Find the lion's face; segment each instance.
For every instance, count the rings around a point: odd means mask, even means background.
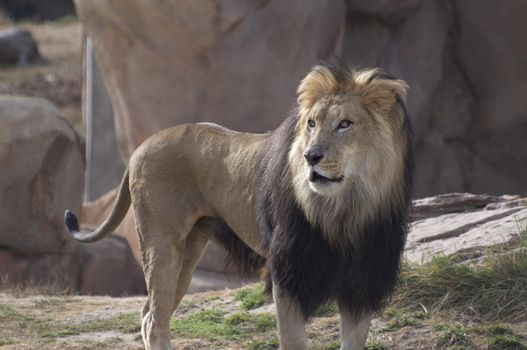
[[[371,143],[378,138],[375,122],[361,104],[357,96],[342,94],[324,97],[315,103],[308,113],[300,119],[299,132],[300,146],[303,158],[303,173],[311,190],[318,194],[325,195],[331,195],[337,193],[360,175],[365,161],[372,161],[366,152],[372,147]]]
[[[296,136],[289,155],[289,161],[293,174],[294,187],[299,200],[306,204],[312,194],[337,200],[340,194],[348,195],[350,189],[354,189],[355,193],[369,198],[370,203],[378,202],[401,178],[405,144],[405,137],[402,131],[403,119],[403,112],[396,98],[404,98],[407,86],[403,81],[384,78],[377,70],[333,72],[324,67],[316,67],[301,83],[298,90],[299,115],[296,128]]]

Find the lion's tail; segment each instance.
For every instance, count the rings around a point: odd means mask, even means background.
[[[111,213],[107,219],[93,232],[81,232],[79,229],[79,224],[76,215],[69,210],[66,210],[64,217],[65,225],[67,229],[77,241],[86,243],[98,241],[106,236],[115,230],[124,218],[130,206],[131,202],[129,187],[128,170],[126,170],[123,176],[117,198]]]

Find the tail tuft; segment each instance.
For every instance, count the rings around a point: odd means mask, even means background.
[[[78,220],[75,214],[71,211],[70,210],[66,210],[64,215],[64,219],[65,225],[68,231],[73,234],[79,232],[79,225]]]

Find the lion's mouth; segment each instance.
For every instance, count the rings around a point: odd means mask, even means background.
[[[312,182],[318,182],[322,183],[335,182],[341,182],[344,178],[344,176],[342,175],[336,178],[329,178],[322,175],[318,173],[313,169],[310,170],[309,181]]]

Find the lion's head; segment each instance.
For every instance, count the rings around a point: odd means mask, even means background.
[[[346,66],[319,65],[315,67],[302,81],[298,89],[298,115],[294,141],[289,154],[289,164],[291,169],[295,194],[309,221],[320,226],[329,234],[335,230],[335,223],[349,222],[344,216],[354,217],[353,226],[359,225],[374,217],[379,211],[388,210],[393,206],[404,206],[407,199],[404,179],[410,152],[411,133],[405,117],[404,101],[408,85],[403,81],[392,78],[376,69],[356,71]],[[350,234],[355,231],[352,226],[347,228]]]

